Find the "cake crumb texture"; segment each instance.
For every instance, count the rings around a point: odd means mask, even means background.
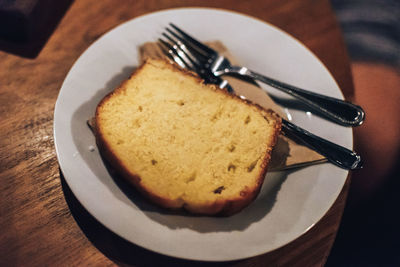
[[[207,214],[225,213],[230,214],[237,212],[252,201],[258,193],[264,178],[271,151],[279,134],[281,122],[277,115],[229,94],[215,86],[203,84],[199,78],[192,74],[182,70],[163,60],[147,60],[132,76],[113,92],[102,100],[96,110],[96,134],[98,144],[105,156],[116,169],[151,200],[159,205],[170,208],[184,208],[194,213]]]

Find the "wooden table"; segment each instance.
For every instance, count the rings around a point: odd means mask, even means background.
[[[82,0],[74,2],[38,56],[32,60],[0,51],[0,181],[1,185],[0,254],[0,266],[87,266],[104,266],[119,265],[130,266],[178,264],[203,265],[203,263],[183,261],[156,254],[124,241],[97,222],[78,202],[66,184],[59,169],[53,140],[53,109],[62,83],[73,63],[84,50],[103,34],[123,22],[143,14],[163,9],[184,6],[201,6],[225,8],[248,14],[276,25],[300,40],[318,56],[334,76],[347,98],[352,98],[353,88],[348,59],[339,29],[327,0],[294,0],[208,1],[192,0],[188,1],[168,0],[151,1],[129,0]],[[320,222],[300,238],[277,250],[251,259],[227,263],[227,265],[248,266],[323,266],[334,241],[344,207],[349,186],[348,178],[344,188],[333,206]]]

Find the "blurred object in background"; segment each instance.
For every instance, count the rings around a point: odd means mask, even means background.
[[[342,29],[345,40],[352,60],[364,62],[376,62],[399,67],[400,63],[400,0],[331,0],[338,21]]]
[[[366,118],[365,123],[354,130],[355,142],[355,148],[365,159],[364,170],[353,172],[347,205],[343,217],[342,223],[331,254],[326,266],[400,266],[400,224],[398,206],[400,199],[398,192],[400,188],[400,88],[400,0],[331,0],[338,22],[342,29],[344,38],[347,45],[351,63],[355,92],[353,101],[363,107],[366,112]]]
[[[0,0],[0,50],[23,56],[32,58],[36,57],[62,17],[72,2],[72,0]]]

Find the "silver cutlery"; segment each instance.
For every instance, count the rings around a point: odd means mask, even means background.
[[[305,90],[271,78],[253,71],[245,67],[237,66],[233,66],[227,58],[223,56],[213,49],[200,42],[170,22],[170,28],[166,28],[169,35],[180,41],[183,45],[195,55],[202,68],[210,71],[217,77],[227,74],[250,78],[264,83],[288,94],[294,97],[313,109],[314,111],[338,124],[345,126],[356,126],[361,125],[365,117],[365,113],[361,107],[346,101]]]
[[[284,119],[282,119],[282,129],[285,134],[292,135],[296,138],[301,141],[307,146],[322,155],[326,157],[329,161],[342,168],[350,170],[358,169],[362,168],[363,163],[360,155],[355,152],[317,136],[304,129],[303,129]],[[163,33],[164,39],[160,38],[159,40],[161,48],[167,56],[168,56],[181,67],[195,72],[207,83],[217,84],[221,89],[225,89],[233,94],[233,89],[226,80],[223,80],[220,76],[216,76],[210,69],[204,67],[202,63],[186,46],[186,45],[173,35]],[[240,96],[241,98],[245,98],[244,96]]]

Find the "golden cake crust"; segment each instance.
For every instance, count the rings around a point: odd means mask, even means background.
[[[124,91],[128,90],[128,81],[135,78],[143,69],[148,64],[155,64],[167,68],[173,72],[177,72],[181,75],[185,76],[185,79],[193,79],[198,83],[204,83],[199,77],[191,72],[183,70],[172,64],[161,60],[148,60],[133,73],[129,79],[125,81],[115,90],[103,98],[96,108],[95,121],[95,132],[97,145],[102,155],[118,173],[130,183],[148,199],[153,202],[163,207],[171,209],[184,209],[192,213],[210,215],[231,215],[241,210],[252,202],[256,197],[261,189],[270,159],[272,149],[275,144],[281,128],[281,121],[278,115],[270,110],[265,110],[261,107],[249,101],[240,98],[225,91],[220,89],[213,85],[206,86],[217,94],[221,94],[226,97],[256,108],[264,117],[268,121],[273,121],[273,132],[270,136],[261,159],[260,168],[255,181],[243,187],[237,195],[233,196],[217,198],[211,201],[199,202],[190,202],[180,197],[176,198],[170,198],[160,194],[154,188],[145,185],[142,181],[143,177],[131,170],[126,162],[119,157],[114,146],[109,141],[104,132],[103,122],[100,118],[104,105],[117,95],[124,94]],[[159,179],[166,179],[166,177],[159,177]],[[132,162],[133,166],[136,163]]]

